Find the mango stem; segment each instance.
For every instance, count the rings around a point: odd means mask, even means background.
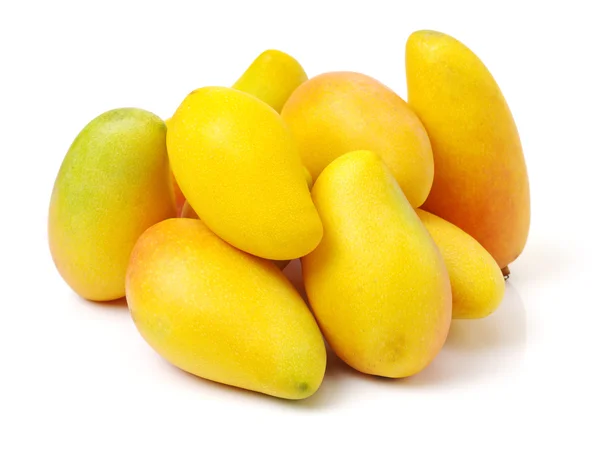
[[[503,268],[502,269],[501,271],[503,275],[505,280],[508,280],[510,276],[510,270],[508,266],[507,266]]]

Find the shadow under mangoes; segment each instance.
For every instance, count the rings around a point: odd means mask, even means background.
[[[453,320],[445,346],[430,366],[420,373],[402,381],[407,385],[420,386],[443,387],[449,384],[469,383],[478,378],[503,375],[518,368],[522,362],[527,340],[527,320],[524,304],[516,288],[508,280],[504,299],[498,309],[491,316],[478,320]]]
[[[126,298],[124,297],[113,300],[107,301],[94,301],[85,299],[79,296],[77,296],[78,299],[91,307],[103,308],[108,310],[113,309],[128,309]]]
[[[71,291],[68,300],[75,301],[75,304],[86,311],[93,311],[94,314],[99,317],[104,317],[115,314],[122,315],[129,315],[128,305],[125,297],[120,298],[108,301],[95,301],[86,299],[76,294],[75,292]]]
[[[548,241],[544,242],[534,242],[526,247],[523,253],[510,267],[512,272],[511,277],[520,282],[534,283],[549,279],[555,279],[563,277],[573,270],[578,270],[578,259],[577,254],[578,248],[565,246],[560,246],[557,242]]]
[[[160,358],[162,367],[167,370],[171,370],[187,382],[199,389],[199,395],[205,389],[217,390],[226,397],[234,397],[238,400],[245,400],[258,401],[263,404],[279,407],[293,408],[299,410],[308,410],[306,411],[318,410],[336,406],[343,395],[338,394],[339,386],[336,379],[344,368],[340,366],[344,364],[334,354],[331,358],[328,350],[328,355],[327,366],[325,376],[319,389],[311,396],[305,399],[297,400],[290,400],[271,396],[266,394],[221,383],[202,378],[181,369],[173,365],[161,357],[157,354],[154,355]]]

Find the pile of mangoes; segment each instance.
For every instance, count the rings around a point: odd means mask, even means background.
[[[52,193],[49,214],[49,246],[58,271],[76,293],[89,300],[106,301],[125,297],[136,327],[146,341],[172,364],[203,378],[288,399],[304,399],[317,391],[326,372],[326,342],[345,363],[366,374],[396,378],[414,375],[424,369],[444,346],[452,319],[486,318],[502,301],[509,264],[522,252],[527,238],[530,215],[528,177],[517,129],[504,97],[486,67],[465,45],[443,33],[421,30],[410,35],[406,47],[408,102],[372,77],[352,72],[329,72],[308,79],[301,65],[287,54],[272,50],[262,53],[232,87],[203,87],[190,93],[166,123],[151,112],[131,108],[111,110],[92,120],[75,139],[61,166]],[[307,302],[281,271],[289,260],[300,258]]]

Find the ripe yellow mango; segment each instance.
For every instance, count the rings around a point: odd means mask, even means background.
[[[133,320],[142,336],[160,355],[179,368],[206,379],[287,399],[301,399],[312,395],[320,386],[324,375],[326,360],[325,346],[319,328],[305,303],[284,275],[271,263],[245,253],[224,242],[198,220],[178,218],[164,221],[150,228],[141,236],[133,250],[127,276],[127,300]]]
[[[311,199],[302,164],[292,136],[279,115],[265,103],[248,94],[231,88],[219,87],[204,87],[189,94],[170,120],[167,136],[167,145],[173,172],[186,199],[208,227],[227,242],[244,251],[263,258],[275,260],[290,260],[309,253],[316,247],[322,236],[322,225]]]
[[[188,201],[185,201],[182,208],[180,217],[182,218],[199,219],[199,217],[191,206]],[[290,260],[274,260],[270,262],[273,262],[281,271],[289,264]]]
[[[500,267],[504,268],[518,257],[526,243],[530,221],[530,203],[528,177],[519,135],[509,108],[494,78],[478,57],[463,44],[450,36],[435,31],[419,31],[410,36],[406,45],[406,66],[409,103],[424,124],[431,140],[435,163],[435,176],[431,193],[422,208],[456,225],[479,241],[494,258]]]
[[[460,319],[465,318],[470,319],[483,318],[495,311],[503,299],[505,288],[505,281],[500,269],[491,255],[473,238],[456,226],[445,220],[423,210],[416,209],[417,214],[431,235],[442,255],[449,274],[452,292],[452,317]]]
[[[354,150],[369,150],[378,154],[389,168],[413,207],[418,207],[424,202],[431,188],[434,173],[433,158],[429,139],[421,122],[405,101],[384,85],[372,78],[359,73],[345,72],[331,72],[314,77],[296,89],[284,106],[281,114],[298,142],[302,160],[315,180],[327,165],[340,155]]]
[[[77,136],[64,159],[54,185],[50,202],[48,225],[49,245],[54,262],[60,274],[75,292],[86,299],[101,301],[122,298],[125,293],[125,275],[130,253],[138,237],[150,226],[176,214],[165,141],[166,129],[164,122],[152,113],[135,108],[124,108],[109,111],[92,120]]]
[[[268,104],[278,112],[280,112],[284,104],[294,90],[300,85],[307,80],[307,76],[304,70],[297,60],[285,53],[277,50],[267,50],[258,56],[233,86],[233,88],[246,92],[258,98]]]
[[[365,373],[395,378],[410,376],[424,369],[438,353],[445,342],[451,321],[452,303],[450,281],[440,253],[391,173],[377,155],[368,151],[355,151],[339,157],[323,171],[313,186],[312,195],[323,222],[324,236],[316,250],[301,259],[306,290],[311,307],[327,340],[338,356],[351,366]]]

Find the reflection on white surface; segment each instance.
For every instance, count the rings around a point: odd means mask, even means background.
[[[523,302],[518,292],[509,280],[506,285],[506,292],[502,302],[497,310],[487,318],[478,320],[454,320],[452,324],[447,342],[447,346],[454,349],[458,349],[488,352],[490,349],[499,348],[520,347],[525,345],[526,337],[526,320]]]
[[[441,352],[428,368],[421,373],[404,381],[410,384],[422,384],[427,383],[443,385],[449,383],[470,382],[481,376],[488,378],[506,375],[518,368],[522,361],[525,350],[527,334],[525,309],[519,293],[509,280],[506,286],[505,296],[500,306],[493,314],[486,318],[478,320],[453,320],[446,344]]]

